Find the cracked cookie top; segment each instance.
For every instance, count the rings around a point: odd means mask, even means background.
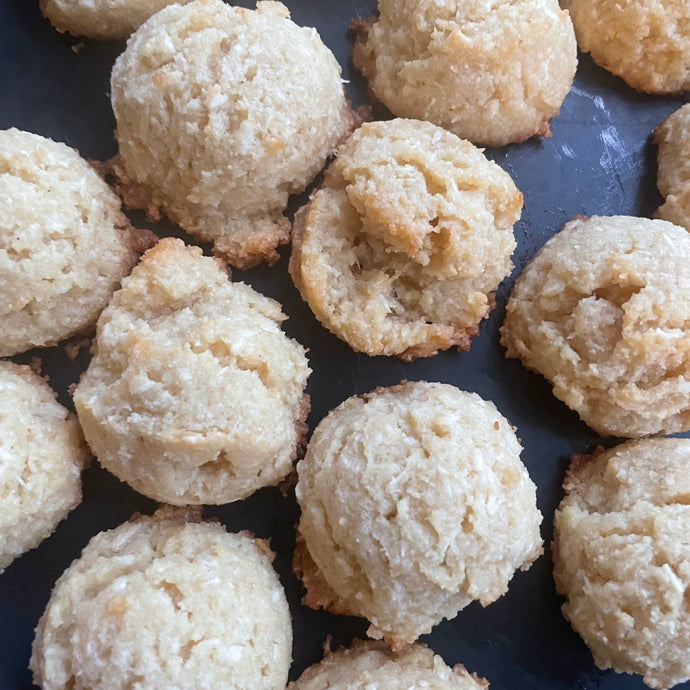
[[[123,690],[134,687],[193,687],[202,690],[230,687],[282,690],[287,681],[292,649],[292,626],[284,592],[272,565],[273,556],[266,543],[247,533],[231,534],[219,523],[200,521],[200,509],[161,508],[152,516],[137,517],[112,530],[97,534],[58,580],[37,628],[30,665],[36,682],[43,690],[92,689]]]

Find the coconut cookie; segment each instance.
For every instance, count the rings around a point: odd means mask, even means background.
[[[133,488],[159,501],[174,504],[220,504],[244,498],[260,487],[277,484],[290,470],[306,428],[304,422],[310,405],[304,393],[309,371],[304,349],[279,329],[284,318],[279,304],[240,282],[232,283],[218,261],[202,255],[200,247],[186,247],[180,240],[166,238],[149,250],[117,293],[99,321],[93,359],[74,392],[74,401],[85,436],[100,463]]]
[[[690,231],[690,103],[676,111],[656,128],[653,136],[658,148],[658,165],[657,186],[665,201],[656,213],[658,217],[684,227]]]
[[[519,458],[521,448],[512,427],[491,403],[447,384],[419,382],[378,389],[364,396],[348,398],[316,427],[303,460],[298,463],[297,499],[302,511],[298,529],[301,541],[295,556],[295,568],[307,590],[305,604],[370,619],[369,636],[384,639],[397,650],[415,640],[445,618],[452,618],[474,599],[486,606],[504,594],[516,569],[526,569],[542,552],[535,488]]]
[[[124,690],[132,688],[170,688],[282,690],[287,681],[292,649],[291,619],[285,595],[271,563],[273,556],[265,542],[253,538],[249,533],[230,534],[218,523],[202,522],[192,510],[164,508],[151,517],[139,517],[92,538],[81,554],[58,580],[36,630],[30,665],[35,683],[45,690]]]
[[[510,256],[516,245],[512,229],[522,210],[522,196],[508,175],[473,145],[430,123],[399,119],[393,121],[364,123],[340,149],[337,158],[327,170],[324,185],[295,217],[290,273],[297,288],[320,322],[354,349],[372,355],[396,355],[408,360],[454,346],[467,350],[480,322],[493,307],[493,292],[512,267]]]
[[[405,647],[396,655],[383,642],[355,640],[351,647],[339,649],[326,655],[322,661],[307,669],[298,680],[288,684],[288,690],[393,690],[409,690],[413,688],[429,688],[435,690],[487,690],[488,682],[470,673],[459,663],[450,669],[441,658],[425,645],[416,644]]]
[[[219,0],[199,0],[184,6],[171,5],[154,16],[132,36],[125,51],[115,62],[111,79],[112,103],[117,122],[119,160],[115,167],[127,205],[145,209],[155,218],[161,212],[197,238],[213,243],[215,252],[237,266],[246,268],[264,260],[273,262],[279,258],[275,248],[289,240],[290,223],[283,214],[290,194],[304,190],[354,123],[352,112],[345,100],[340,67],[314,29],[298,27],[289,18],[289,11],[280,2],[259,2],[256,11],[230,6]]]
[[[0,356],[8,356],[36,347],[52,345],[91,328],[123,277],[128,274],[144,247],[150,243],[148,233],[134,230],[121,210],[120,200],[87,162],[72,148],[35,134],[9,128],[0,132],[0,324]]]
[[[577,64],[575,35],[568,13],[560,9],[558,0],[500,0],[490,3],[474,0],[378,0],[379,17],[354,24],[358,36],[353,53],[353,62],[366,78],[371,91],[394,115],[433,122],[478,145],[498,146],[521,141],[535,135],[550,136],[549,120],[556,115],[572,83]]]
[[[59,32],[95,39],[125,39],[137,28],[152,15],[173,2],[184,4],[191,0],[39,0],[41,10],[44,15]]]
[[[75,416],[57,402],[55,393],[44,380],[27,367],[0,360],[0,573],[18,556],[34,547],[51,534],[59,522],[82,501],[80,472],[90,458]]]
[[[507,303],[506,316],[501,331],[507,357],[518,357],[527,368],[539,372],[552,383],[554,395],[580,414],[581,419],[600,434],[628,437],[673,433],[690,429],[690,275],[687,270],[690,260],[690,235],[684,229],[662,220],[617,216],[573,220],[545,244],[520,275]]]
[[[623,79],[632,87],[642,92],[671,94],[690,89],[690,4],[685,0],[570,0],[569,7],[579,46],[583,52],[588,52],[597,64]]]
[[[690,619],[688,608],[690,582],[690,438],[630,440],[607,451],[600,450],[590,457],[575,457],[564,483],[566,494],[555,514],[554,575],[558,591],[567,597],[562,612],[591,649],[597,666],[622,672],[642,674],[648,687],[663,690],[690,679]]]

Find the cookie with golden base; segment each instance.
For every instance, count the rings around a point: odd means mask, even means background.
[[[690,233],[666,221],[623,216],[599,217],[572,220],[543,246],[518,277],[508,301],[500,338],[508,357],[518,357],[527,368],[540,373],[552,384],[554,395],[576,411],[585,422],[600,434],[628,437],[673,433],[690,429],[690,275],[687,268],[690,257]]]
[[[372,355],[395,355],[408,360],[454,346],[468,350],[470,340],[493,305],[493,292],[512,267],[510,256],[516,245],[512,230],[522,208],[522,196],[507,173],[484,156],[480,150],[439,127],[422,121],[397,119],[363,124],[340,149],[337,158],[327,171],[324,184],[295,218],[289,271],[302,296],[321,323],[356,350]]]
[[[353,62],[368,80],[370,90],[395,116],[428,120],[478,145],[499,146],[533,137],[550,135],[549,120],[556,115],[572,83],[577,63],[575,34],[568,13],[560,9],[557,0],[500,0],[490,3],[472,0],[378,0],[379,16],[366,22],[356,22],[354,26],[358,36],[353,53]]]
[[[114,529],[95,535],[57,582],[37,627],[30,664],[35,683],[45,690],[123,690],[135,687],[182,687],[215,690],[219,688],[241,688],[261,690],[283,690],[287,681],[292,649],[292,625],[284,591],[271,564],[273,556],[266,543],[247,533],[229,534],[220,523],[201,522],[199,510],[162,508],[153,515],[135,518]]]
[[[622,78],[632,87],[643,92],[672,94],[690,89],[690,33],[687,28],[690,21],[690,6],[686,0],[665,0],[661,2],[646,0],[570,0],[568,4],[580,49],[589,53],[595,62],[610,72]]]
[[[278,484],[291,469],[306,430],[305,421],[310,405],[304,391],[310,370],[303,347],[286,336],[279,326],[285,318],[279,304],[240,282],[230,282],[220,260],[202,256],[201,248],[185,246],[181,240],[166,238],[147,252],[99,319],[93,358],[74,392],[75,405],[87,440],[101,464],[135,489],[159,501],[174,504],[220,504],[244,498],[260,487]]]
[[[114,167],[126,205],[145,209],[154,218],[163,213],[199,239],[213,243],[215,252],[236,266],[246,268],[265,260],[272,263],[279,258],[275,248],[289,240],[290,224],[284,213],[289,195],[303,190],[323,167],[326,160],[353,125],[353,114],[345,99],[340,67],[314,29],[299,27],[290,20],[287,8],[279,2],[259,2],[255,11],[228,5],[220,0],[198,0],[184,6],[173,5],[163,9],[136,31],[114,66],[110,81],[119,155]]]
[[[49,346],[91,329],[123,277],[128,274],[143,249],[152,244],[152,233],[134,230],[122,212],[120,200],[89,164],[72,148],[44,137],[15,129],[0,131],[0,291],[3,297],[0,303],[0,356],[8,356],[36,347]]]
[[[347,399],[316,426],[304,459],[298,463],[296,494],[301,510],[295,568],[307,589],[305,604],[370,619],[369,636],[384,639],[397,650],[414,641],[444,618],[452,618],[474,599],[486,606],[504,594],[516,569],[526,569],[542,552],[535,487],[519,457],[521,448],[512,427],[493,404],[447,384],[410,382]]]
[[[657,690],[665,690],[690,678],[690,623],[687,600],[690,580],[690,439],[667,438],[629,441],[605,451],[601,448],[591,456],[575,456],[564,482],[566,494],[556,512],[554,522],[554,575],[558,591],[567,597],[562,612],[591,649],[597,666],[622,672],[643,674],[646,685]]]

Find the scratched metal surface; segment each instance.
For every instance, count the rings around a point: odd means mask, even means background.
[[[688,99],[641,96],[582,56],[577,77],[558,118],[552,123],[553,137],[486,152],[512,176],[526,198],[522,218],[516,226],[515,273],[499,288],[496,308],[467,353],[448,352],[409,364],[356,354],[318,325],[291,285],[286,269],[287,251],[277,266],[234,274],[282,302],[289,317],[286,330],[309,348],[313,373],[309,386],[312,402],[311,427],[347,396],[404,379],[445,381],[493,400],[517,428],[524,445],[523,459],[538,488],[538,504],[545,517],[542,532],[548,548],[552,514],[561,496],[560,486],[569,455],[592,447],[600,440],[550,393],[548,384],[513,361],[505,361],[497,336],[507,293],[516,274],[550,235],[576,214],[652,214],[660,200],[655,189],[655,152],[649,140],[653,127]],[[485,609],[473,604],[451,621],[441,622],[425,640],[450,663],[461,662],[490,681],[492,689],[537,688],[541,690],[638,690],[644,687],[640,678],[596,670],[585,646],[562,618],[552,582],[549,549],[528,572],[516,574],[508,594]],[[15,126],[65,141],[90,158],[106,159],[115,152],[112,134],[114,123],[108,100],[108,75],[121,44],[87,42],[78,53],[71,49],[76,41],[57,34],[41,17],[35,0],[3,0],[0,6],[0,128]],[[155,506],[95,466],[84,474],[84,501],[39,548],[19,558],[0,578],[0,690],[32,688],[27,666],[34,627],[46,603],[54,581],[95,532],[116,526],[137,510],[150,513]],[[365,633],[366,623],[306,609],[299,604],[300,589],[289,568],[297,510],[293,497],[283,498],[276,489],[263,490],[244,502],[208,509],[207,514],[219,517],[231,530],[250,529],[262,537],[270,537],[277,552],[276,566],[284,583],[293,613],[295,638],[292,679],[319,657],[327,634],[340,644]],[[356,16],[368,16],[375,8],[375,0],[349,1],[288,0],[296,22],[316,26],[343,66],[349,95],[356,104],[366,101],[366,87],[349,66],[348,23]],[[58,347],[13,358],[23,362],[38,354],[63,403],[71,405],[67,389],[89,362],[86,352],[72,363]],[[175,227],[164,222],[154,227],[160,235],[177,234]]]

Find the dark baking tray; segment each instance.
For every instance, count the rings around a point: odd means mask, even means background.
[[[655,186],[655,151],[649,137],[654,127],[688,99],[640,95],[581,55],[575,83],[552,127],[553,136],[486,152],[511,174],[526,199],[522,217],[514,229],[519,244],[514,256],[515,272],[498,290],[496,307],[467,352],[448,352],[412,363],[358,354],[320,327],[291,284],[286,270],[288,250],[277,265],[233,274],[280,301],[289,317],[285,330],[308,348],[313,371],[308,388],[312,400],[311,427],[346,397],[405,379],[444,381],[492,400],[517,429],[524,445],[523,460],[538,488],[538,504],[544,515],[542,533],[547,546],[545,555],[527,572],[516,574],[506,595],[485,609],[473,604],[423,638],[451,664],[460,662],[490,681],[492,690],[525,689],[631,690],[645,688],[640,678],[596,669],[589,651],[563,618],[552,580],[549,546],[553,512],[561,496],[561,482],[570,455],[588,450],[602,441],[552,395],[546,381],[505,358],[497,339],[506,297],[516,274],[549,236],[574,215],[623,214],[650,216],[660,202]],[[113,118],[108,97],[110,69],[123,44],[77,40],[57,33],[40,15],[37,0],[2,0],[0,7],[0,128],[14,126],[68,143],[88,158],[105,160],[115,153]],[[84,473],[84,501],[40,547],[16,560],[0,578],[0,690],[32,688],[28,664],[33,631],[55,581],[96,532],[116,526],[137,511],[150,513],[156,506],[95,465]],[[300,604],[301,590],[289,567],[298,512],[294,498],[269,487],[242,502],[206,509],[207,516],[217,516],[230,530],[249,529],[270,540],[277,553],[276,564],[292,607],[295,641],[291,679],[319,658],[327,635],[339,644],[365,634],[366,622],[307,609]],[[351,19],[372,14],[376,0],[288,0],[295,22],[315,26],[341,63],[350,98],[356,105],[366,102],[366,86],[349,64]],[[72,362],[60,347],[26,353],[13,359],[24,363],[38,356],[64,404],[71,406],[68,389],[88,363],[87,351]],[[154,226],[159,235],[184,235],[166,222]],[[140,214],[131,214],[136,225],[146,223]]]

